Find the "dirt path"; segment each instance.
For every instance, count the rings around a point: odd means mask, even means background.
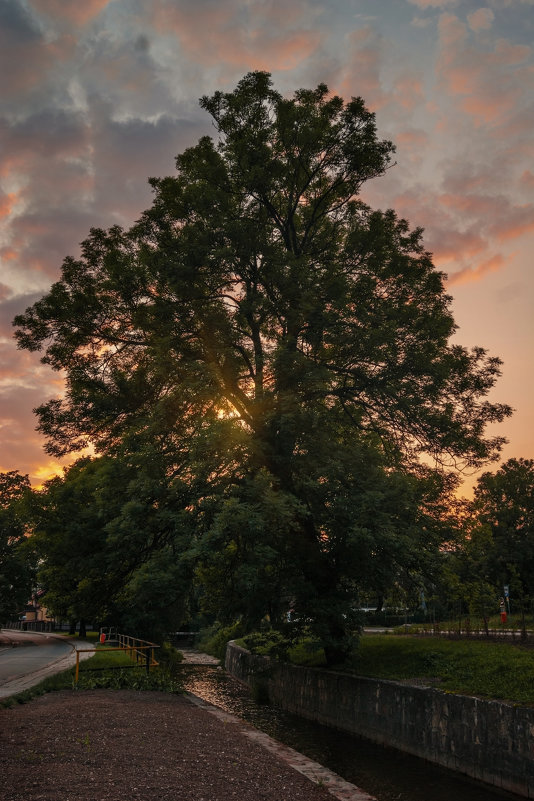
[[[0,710],[0,797],[5,801],[138,801],[229,801],[333,801],[329,793],[292,769],[280,759],[243,735],[233,721],[223,721],[190,703],[186,698],[162,693],[125,691],[101,691],[64,691],[43,696],[26,705]]]

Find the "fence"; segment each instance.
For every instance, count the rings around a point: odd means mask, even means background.
[[[529,629],[507,627],[503,626],[499,628],[491,627],[485,629],[483,625],[473,625],[470,620],[466,619],[454,625],[435,624],[426,626],[419,625],[413,628],[408,628],[407,632],[412,636],[433,637],[445,637],[449,639],[465,639],[488,640],[517,643],[534,646],[534,632]]]
[[[51,632],[55,630],[54,621],[50,620],[42,621],[44,620],[38,620],[36,621],[12,621],[2,624],[2,628],[13,630],[27,631],[46,632]]]
[[[147,673],[150,673],[150,668],[158,665],[154,655],[155,649],[160,647],[157,644],[127,635],[117,633],[112,633],[108,639],[105,634],[101,634],[101,644],[108,642],[117,643],[117,647],[110,647],[106,648],[106,652],[126,652],[134,664],[130,665],[122,665],[102,668],[87,668],[86,672],[94,672],[106,670],[120,670],[137,667],[144,667]],[[94,648],[76,652],[75,684],[77,684],[79,679],[79,669],[80,653],[101,652],[101,649]]]

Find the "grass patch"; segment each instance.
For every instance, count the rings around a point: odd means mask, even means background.
[[[449,692],[510,701],[523,704],[534,704],[534,655],[532,651],[513,644],[478,641],[456,641],[418,638],[409,636],[395,637],[384,635],[374,635],[361,638],[354,668],[358,674],[375,678],[398,680],[419,678],[437,680],[439,688]]]
[[[124,651],[111,650],[114,646],[98,645],[96,651],[90,659],[81,661],[79,666],[80,674],[86,671],[110,668],[131,666],[133,663],[128,654]]]

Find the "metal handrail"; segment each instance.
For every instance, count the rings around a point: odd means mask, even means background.
[[[155,643],[124,635],[119,634],[114,636],[114,640],[119,640],[119,647],[106,648],[106,652],[118,651],[127,652],[131,659],[137,663],[143,662],[147,673],[150,673],[150,667],[154,667],[159,665],[154,656],[154,649],[161,647]],[[76,655],[75,684],[77,684],[79,679],[79,658],[81,651],[76,649]],[[101,649],[95,648],[93,649],[84,649],[82,653],[95,653]],[[120,666],[114,669],[122,669]]]

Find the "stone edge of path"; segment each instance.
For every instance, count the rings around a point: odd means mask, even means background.
[[[7,682],[0,686],[0,699],[2,700],[22,692],[30,688],[44,679],[50,676],[74,666],[75,662],[75,655],[76,651],[89,651],[93,649],[93,644],[88,642],[71,640],[63,636],[52,633],[36,632],[31,633],[59,640],[67,644],[72,648],[71,653],[62,656],[52,661],[45,666],[28,673],[21,674],[12,678]],[[89,658],[90,654],[86,654],[80,653],[80,659]]]
[[[270,737],[239,718],[207,702],[191,693],[186,693],[185,697],[192,703],[208,712],[224,722],[231,722],[238,725],[242,734],[272,753],[313,782],[321,786],[339,801],[377,801],[375,798],[320,764],[311,760],[302,754]]]

